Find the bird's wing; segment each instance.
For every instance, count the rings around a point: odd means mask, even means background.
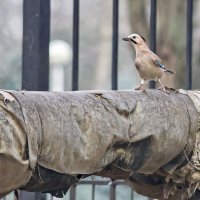
[[[174,72],[171,72],[173,71],[167,69],[165,65],[163,64],[161,59],[155,54],[153,54],[152,57],[152,59],[155,65],[160,68],[165,72],[170,74],[174,74]]]
[[[158,60],[154,60],[154,62],[156,65],[157,66],[164,70],[166,70],[166,68],[164,64],[163,64]]]
[[[165,72],[168,74],[174,74],[174,72],[170,70],[168,70],[164,64],[163,64],[161,59],[156,55],[157,56],[153,57],[153,61],[156,65],[156,66],[160,68]]]
[[[153,53],[151,56],[154,64],[158,67],[164,70],[166,70],[166,68],[164,64],[163,64],[161,59],[155,54]]]

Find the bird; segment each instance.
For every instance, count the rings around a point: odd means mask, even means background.
[[[138,90],[144,90],[143,85],[147,82],[152,80],[157,81],[159,82],[161,86],[161,90],[165,92],[167,92],[161,81],[161,77],[162,78],[164,74],[174,74],[174,72],[170,70],[168,70],[161,60],[155,53],[150,50],[146,43],[146,40],[142,35],[134,33],[127,37],[123,38],[122,39],[129,42],[134,46],[136,53],[135,62],[135,66],[139,74],[141,82],[139,86],[135,89]]]

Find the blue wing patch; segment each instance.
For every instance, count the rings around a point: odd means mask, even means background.
[[[164,64],[160,63],[157,59],[155,62],[156,65],[162,69],[165,73],[170,74],[174,74],[174,72],[170,70],[167,70]]]
[[[165,65],[164,65],[157,60],[155,62],[156,65],[164,70],[166,70],[166,69]]]

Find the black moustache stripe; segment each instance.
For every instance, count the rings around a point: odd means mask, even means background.
[[[132,39],[131,40],[133,43],[137,44],[137,42]]]

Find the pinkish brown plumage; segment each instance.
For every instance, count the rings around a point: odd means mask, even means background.
[[[162,62],[162,60],[154,53],[150,50],[146,43],[145,39],[140,35],[136,34],[132,34],[126,38],[123,38],[123,40],[128,41],[130,41],[133,45],[135,49],[136,53],[135,61],[135,65],[140,77],[141,81],[141,83],[139,87],[135,89],[142,89],[143,84],[146,84],[144,83],[151,80],[158,81],[161,85],[163,90],[166,91],[160,80],[164,74],[164,73],[175,74],[171,71],[166,69],[166,68]]]

